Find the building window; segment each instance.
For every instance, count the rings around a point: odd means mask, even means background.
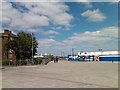
[[[9,57],[10,58],[12,58],[12,54],[10,52]]]

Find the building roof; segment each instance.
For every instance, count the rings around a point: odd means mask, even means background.
[[[13,34],[10,30],[6,30],[5,28],[4,33],[0,33],[0,37],[17,37],[17,35]]]

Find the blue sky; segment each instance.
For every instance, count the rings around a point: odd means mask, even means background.
[[[4,2],[2,8],[2,27],[5,28],[9,28],[13,33],[17,33],[21,31],[24,31],[28,33],[35,33],[35,37],[37,38],[39,45],[38,50],[38,54],[43,53],[47,53],[51,54],[60,55],[62,51],[63,52],[67,55],[67,54],[71,54],[71,49],[74,48],[76,54],[77,52],[83,51],[87,52],[88,51],[98,51],[99,48],[101,48],[105,51],[113,50],[117,50],[118,48],[118,8],[117,3],[111,2],[52,2],[46,3],[40,2],[36,3],[28,2],[16,2],[12,3],[8,2]]]

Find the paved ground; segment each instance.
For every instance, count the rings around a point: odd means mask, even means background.
[[[0,90],[2,87],[2,66],[0,64]]]
[[[47,65],[41,65],[27,66],[9,67],[4,67],[6,68],[2,70],[2,74],[3,82],[2,80],[3,86],[2,84],[3,88],[94,88],[92,87],[99,88],[117,88],[118,86],[118,63],[104,62],[85,62],[63,61],[58,62],[60,63],[55,63],[51,62]]]

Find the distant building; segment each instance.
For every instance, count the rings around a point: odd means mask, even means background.
[[[2,44],[1,43],[2,47],[2,60],[12,60],[14,63],[16,60],[16,54],[14,50],[10,49],[7,48],[6,45],[9,40],[12,40],[18,37],[10,31],[11,30],[6,29],[5,28],[3,33],[0,33],[0,40]]]
[[[120,51],[105,51],[91,52],[82,52],[84,51],[80,52],[79,51],[78,55],[74,56],[75,55],[68,55],[68,60],[75,61],[113,61],[111,62],[116,61],[120,61]]]
[[[96,52],[79,52],[78,55],[120,55],[120,51],[98,51]]]

